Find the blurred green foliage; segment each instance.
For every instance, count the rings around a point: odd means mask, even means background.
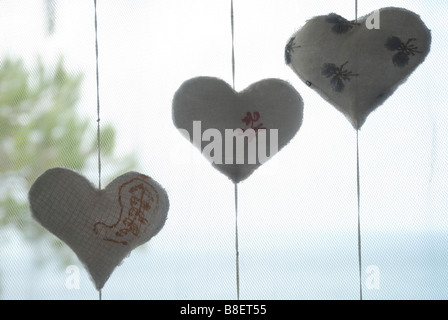
[[[68,73],[61,58],[54,67],[48,68],[39,60],[33,67],[26,67],[23,61],[8,58],[2,60],[0,67],[0,230],[0,245],[8,242],[8,234],[20,235],[22,239],[36,246],[40,260],[45,261],[48,256],[56,253],[63,264],[73,263],[74,255],[68,247],[32,219],[29,209],[27,194],[33,182],[48,169],[54,167],[65,167],[83,173],[87,170],[94,171],[98,155],[96,122],[86,118],[81,118],[78,111],[83,74]],[[112,175],[118,175],[128,170],[136,165],[133,154],[118,159],[114,158],[115,138],[115,129],[110,125],[101,124],[101,161],[114,169]]]

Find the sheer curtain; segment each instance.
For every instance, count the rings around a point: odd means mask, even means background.
[[[139,171],[154,178],[167,189],[171,205],[166,225],[150,243],[134,251],[115,271],[103,289],[103,299],[235,299],[234,205],[233,184],[209,164],[174,127],[171,116],[171,99],[183,81],[198,76],[214,76],[231,83],[230,1],[182,0],[150,1],[98,0],[98,25],[101,119],[105,152],[102,162],[104,184],[127,170]],[[299,132],[289,144],[239,186],[239,235],[241,299],[357,299],[359,295],[357,245],[356,158],[355,131],[342,115],[297,78],[284,62],[284,48],[290,36],[311,17],[333,12],[354,20],[354,1],[315,1],[311,7],[306,1],[235,0],[235,89],[240,90],[263,78],[279,78],[290,82],[304,99],[304,120]],[[96,98],[93,0],[4,1],[0,2],[0,162],[0,297],[4,299],[97,299],[98,295],[85,270],[68,248],[30,219],[27,207],[27,191],[34,179],[52,166],[63,166],[79,171],[95,184],[98,178],[96,167]],[[419,14],[432,32],[431,51],[426,60],[392,96],[370,116],[360,132],[361,217],[363,262],[362,277],[365,299],[447,299],[448,188],[447,69],[444,57],[448,33],[445,18],[448,14],[448,5],[442,1],[358,0],[360,17],[385,6],[404,7]],[[79,282],[71,282],[79,270]]]

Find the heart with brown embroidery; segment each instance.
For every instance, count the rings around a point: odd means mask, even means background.
[[[32,214],[36,221],[63,241],[73,250],[84,265],[92,278],[98,291],[102,288],[114,270],[132,250],[148,241],[160,231],[166,220],[169,204],[167,193],[158,183],[149,177],[136,172],[125,173],[114,180],[102,190],[96,189],[87,179],[75,172],[64,168],[54,168],[48,170],[34,182],[29,192],[29,201]]]
[[[172,110],[173,121],[176,127],[195,145],[217,170],[224,174],[235,183],[239,182],[247,178],[262,164],[269,159],[292,139],[301,126],[303,114],[303,102],[299,93],[288,82],[277,79],[267,79],[257,82],[240,92],[234,91],[227,83],[220,79],[211,77],[197,77],[184,82],[176,92],[173,99]]]
[[[312,18],[290,38],[285,49],[285,61],[305,83],[316,91],[346,116],[355,129],[360,129],[369,114],[384,102],[408,77],[425,59],[430,50],[431,34],[429,30],[418,15],[411,11],[400,8],[389,7],[380,9],[361,18],[356,22],[348,20],[334,13]]]

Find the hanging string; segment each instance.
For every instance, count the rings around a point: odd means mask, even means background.
[[[235,63],[234,44],[234,17],[233,0],[231,0],[231,36],[232,54],[232,86],[235,91]]]
[[[95,36],[95,45],[96,67],[96,79],[97,101],[97,139],[98,161],[98,189],[101,189],[101,152],[100,119],[100,108],[99,85],[99,78],[98,55],[98,39],[97,16],[97,2],[98,1],[94,0],[94,10],[95,16],[94,14]],[[102,291],[100,288],[99,293],[99,300],[102,300]]]
[[[360,180],[359,159],[359,140],[358,138],[359,130],[356,130],[356,147],[357,169],[357,202],[358,224],[358,254],[359,276],[360,299],[361,301],[362,299],[362,273],[361,252],[361,238],[360,217]]]
[[[360,181],[359,158],[359,128],[356,131],[356,149],[357,169],[356,167],[357,173],[357,212],[358,226],[357,224],[358,232],[358,257],[359,277],[359,284],[360,296],[360,300],[362,300],[362,269],[361,246],[361,238],[360,215]],[[355,0],[355,22],[358,23],[358,0]]]
[[[234,184],[235,202],[235,240],[236,260],[236,278],[237,296],[237,300],[241,299],[240,298],[240,293],[239,272],[239,253],[238,242],[239,244],[238,237],[238,187],[237,183]]]
[[[239,250],[238,243],[239,245],[238,236],[238,190],[237,183],[234,184],[235,204],[235,240],[236,262],[236,280],[237,296],[237,300],[241,299],[240,298],[240,292],[239,269]],[[232,67],[232,87],[235,91],[235,65],[234,42],[234,15],[233,0],[231,0],[231,33],[232,59],[231,63]]]
[[[95,17],[94,21],[95,25],[95,43],[96,65],[96,79],[97,101],[97,139],[98,161],[98,188],[101,189],[101,147],[100,124],[100,107],[99,84],[99,78],[98,55],[98,39],[97,16],[97,2],[98,1],[94,0],[94,5]]]

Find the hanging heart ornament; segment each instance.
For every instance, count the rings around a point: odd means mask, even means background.
[[[285,50],[285,61],[303,81],[327,100],[346,116],[355,129],[360,129],[369,114],[384,102],[407,78],[425,59],[430,49],[431,33],[417,14],[407,9],[388,7],[376,11],[361,18],[356,22],[350,21],[334,13],[328,15],[315,17],[310,20],[288,40]]]
[[[173,122],[178,129],[195,145],[217,170],[224,174],[236,184],[248,177],[261,165],[269,159],[292,139],[301,126],[303,114],[303,101],[298,92],[287,82],[277,79],[266,79],[253,84],[241,92],[236,92],[225,81],[212,77],[197,77],[184,82],[174,95],[172,107]]]
[[[87,179],[75,172],[64,168],[54,168],[48,170],[35,181],[29,192],[29,201],[32,214],[36,221],[68,245],[77,255],[91,276],[98,291],[102,288],[113,271],[132,250],[148,241],[161,230],[166,220],[169,204],[167,193],[158,183],[149,177],[136,172],[129,172],[120,176],[114,180],[103,190],[96,189]]]

